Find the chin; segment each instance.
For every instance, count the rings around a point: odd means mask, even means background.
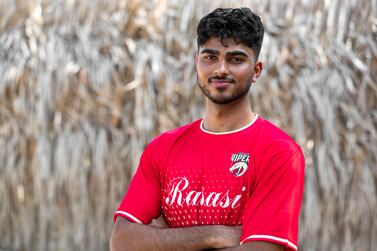
[[[232,97],[219,97],[215,98],[213,97],[209,97],[209,98],[212,102],[216,104],[223,105],[229,104],[234,102],[238,99],[236,97],[236,99]]]

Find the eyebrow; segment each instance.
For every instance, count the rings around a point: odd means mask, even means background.
[[[219,51],[218,50],[206,48],[207,49],[203,49],[200,53],[201,54],[207,53],[208,54],[218,55],[219,53]]]
[[[236,51],[230,51],[226,53],[227,55],[234,56],[240,56],[249,57],[249,55],[244,52],[239,50],[234,50]],[[220,51],[213,49],[206,48],[204,49],[199,53],[201,54],[205,54],[205,53],[213,55],[218,55]]]
[[[242,51],[238,51],[239,50],[235,51],[232,51],[225,53],[232,56],[240,56],[249,57],[249,55]]]

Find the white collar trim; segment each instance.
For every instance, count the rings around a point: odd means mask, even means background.
[[[240,128],[235,130],[223,132],[212,132],[205,129],[204,128],[203,124],[204,122],[204,117],[202,120],[200,124],[200,128],[203,132],[214,135],[223,135],[230,134],[234,133],[239,132],[249,127],[255,123],[255,122],[258,118],[258,114],[255,114],[255,116],[253,120],[248,124],[243,127]]]

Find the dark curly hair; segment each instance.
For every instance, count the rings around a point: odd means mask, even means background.
[[[197,28],[197,41],[198,47],[206,43],[212,37],[218,38],[224,46],[227,46],[226,41],[228,39],[234,39],[234,42],[244,44],[253,50],[255,54],[255,59],[257,59],[259,55],[263,39],[264,31],[264,27],[259,16],[254,13],[248,8],[240,8],[236,9],[230,8],[218,8],[213,11],[201,19]]]

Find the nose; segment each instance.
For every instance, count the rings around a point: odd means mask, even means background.
[[[229,71],[227,67],[226,62],[222,61],[219,61],[219,62],[214,72],[215,76],[220,77],[224,77],[228,75],[229,73]]]

